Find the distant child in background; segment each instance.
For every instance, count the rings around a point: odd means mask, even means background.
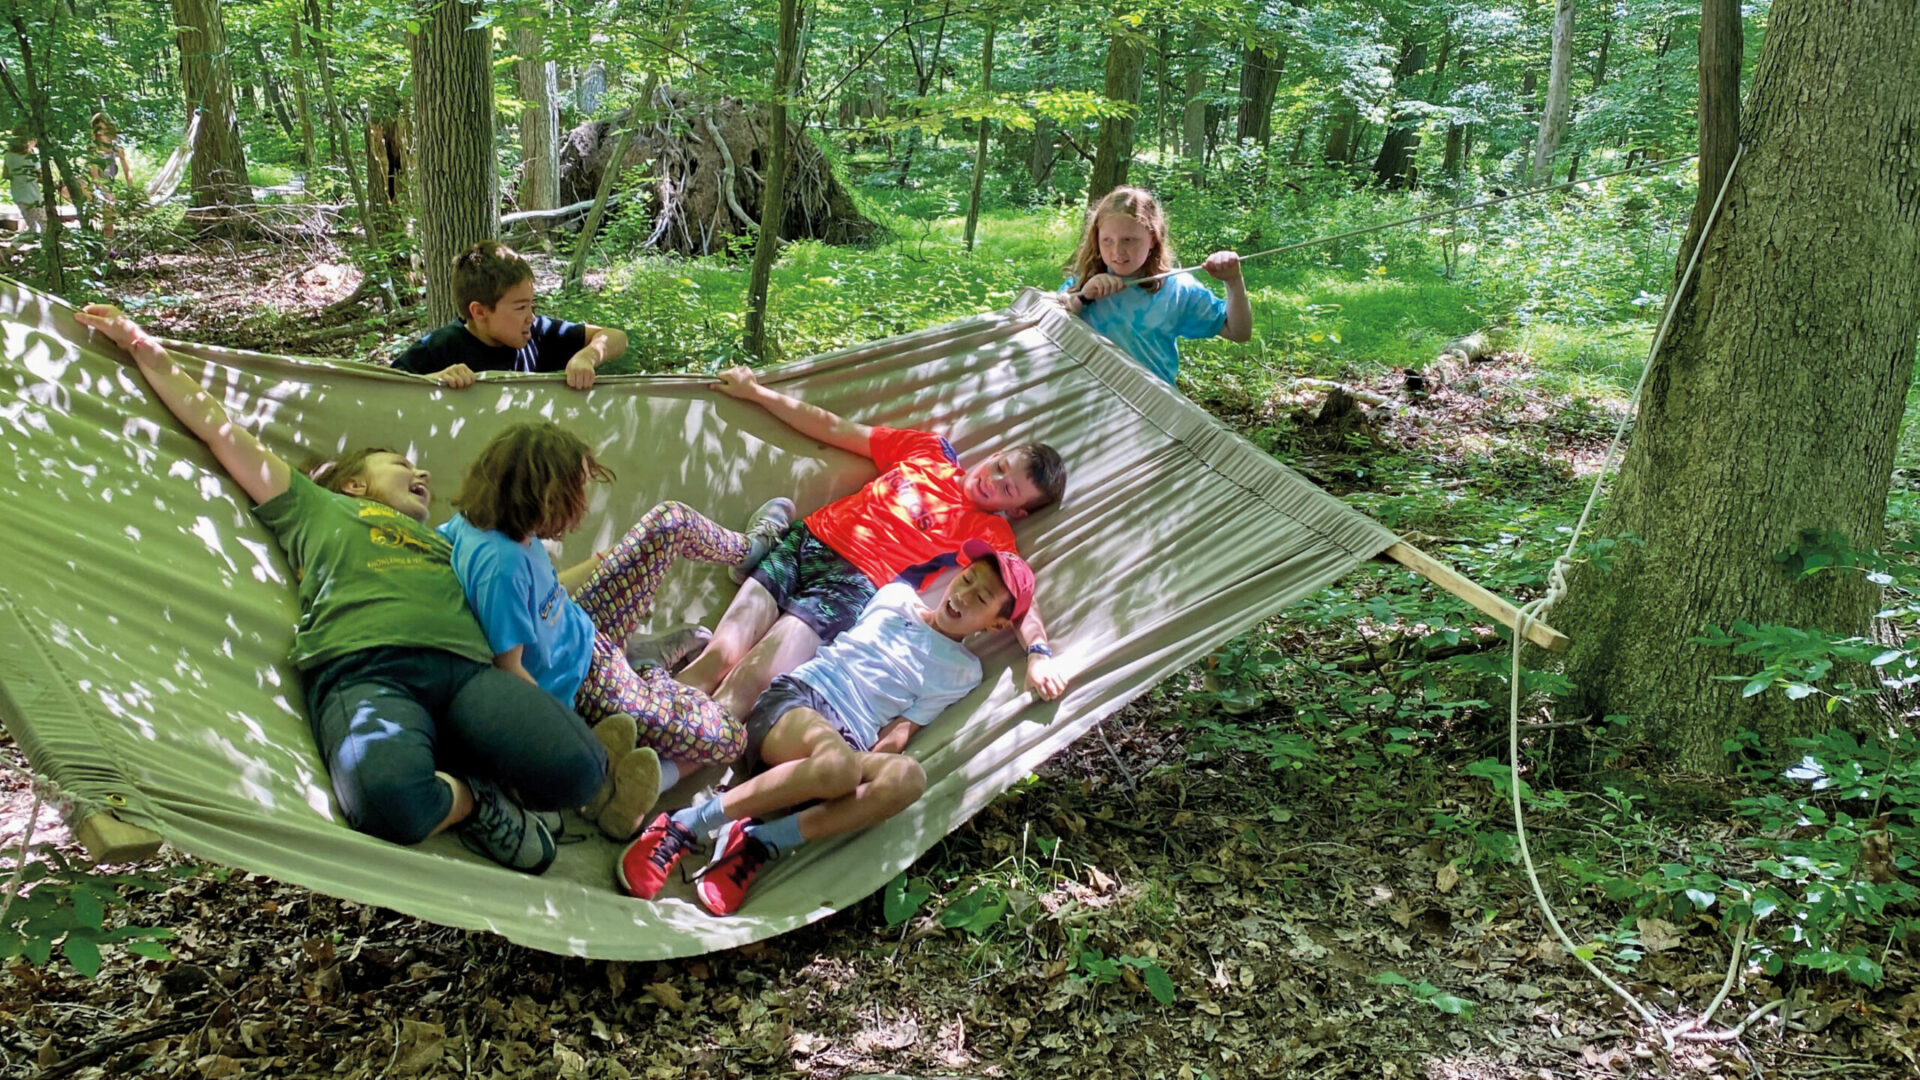
[[[615,876],[625,892],[642,900],[655,898],[682,856],[717,832],[719,855],[700,875],[697,894],[706,909],[720,916],[736,913],[763,865],[812,841],[869,828],[898,813],[921,797],[927,781],[920,763],[904,754],[909,738],[978,685],[984,675],[979,660],[963,643],[973,634],[1006,631],[1024,618],[1032,604],[1035,582],[1031,569],[1019,556],[967,539],[961,551],[970,561],[930,609],[906,582],[894,581],[877,590],[854,624],[790,674],[780,677],[760,696],[747,720],[747,780],[674,814],[660,814],[616,862]]]
[[[1225,301],[1185,272],[1135,286],[1134,281],[1167,273],[1179,264],[1168,238],[1164,211],[1154,197],[1143,189],[1120,186],[1101,199],[1088,215],[1085,231],[1068,268],[1062,304],[1169,384],[1174,384],[1180,363],[1177,340],[1219,336],[1240,343],[1251,338],[1252,315],[1237,253],[1219,250],[1208,257],[1202,269],[1228,287]]]
[[[11,199],[21,212],[25,231],[38,234],[44,226],[46,218],[35,140],[24,135],[17,135],[10,140],[4,159],[4,173],[9,186]]]
[[[132,170],[125,148],[120,144],[117,124],[105,112],[96,112],[91,119],[92,144],[88,164],[93,199],[100,203],[102,237],[110,241],[114,235],[115,225],[113,184],[123,178],[130,179]]]
[[[619,329],[570,322],[534,313],[534,272],[524,258],[496,240],[476,243],[454,259],[454,290],[461,317],[422,338],[393,360],[393,368],[430,377],[454,390],[471,386],[481,371],[565,372],[569,387],[583,390],[593,387],[596,367],[625,353],[628,336]]]
[[[493,438],[471,465],[453,505],[461,511],[437,530],[452,544],[452,564],[488,640],[496,667],[543,688],[590,722],[613,763],[616,780],[605,801],[582,809],[608,837],[624,842],[635,834],[658,797],[679,781],[681,769],[733,762],[745,743],[743,726],[705,694],[677,682],[661,667],[631,664],[626,654],[627,640],[652,612],[653,597],[675,559],[684,558],[727,565],[744,574],[772,549],[793,517],[793,504],[782,497],[762,505],[745,535],[719,526],[683,504],[668,501],[650,509],[610,551],[557,573],[541,540],[559,538],[578,528],[588,507],[587,484],[614,478],[582,439],[552,422],[512,424]]]

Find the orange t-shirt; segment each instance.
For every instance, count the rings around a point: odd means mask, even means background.
[[[1013,531],[1002,516],[977,509],[964,492],[965,471],[957,465],[957,455],[945,438],[919,431],[874,427],[870,442],[871,456],[882,475],[859,490],[812,513],[803,522],[817,538],[880,586],[901,578],[918,590],[934,573],[960,564],[959,549],[965,540],[978,538],[998,551],[1017,553]]]

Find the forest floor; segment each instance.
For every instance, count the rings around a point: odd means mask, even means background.
[[[1873,989],[1790,966],[1778,977],[1745,967],[1713,1021],[1669,1049],[1553,940],[1518,866],[1481,849],[1506,804],[1459,763],[1504,752],[1505,721],[1487,709],[1446,731],[1446,742],[1393,769],[1355,757],[1290,768],[1182,722],[1181,695],[1209,680],[1204,664],[1131,705],[993,804],[923,857],[912,872],[932,882],[934,901],[891,930],[878,895],[802,930],[734,951],[663,963],[613,963],[552,956],[234,871],[162,861],[134,869],[163,887],[130,893],[113,918],[175,930],[172,961],[111,954],[97,978],[15,961],[0,980],[0,1071],[9,1075],[637,1077],[847,1076],[1485,1078],[1920,1076],[1920,941],[1888,942],[1883,983]],[[1417,406],[1389,406],[1362,454],[1396,453],[1475,487],[1511,482],[1472,471],[1523,441],[1533,469],[1566,482],[1598,465],[1612,417],[1536,383],[1527,356],[1501,352]],[[330,269],[265,258],[206,299],[202,268],[143,265],[157,329],[202,340],[275,348],[270,338],[245,338],[272,311],[285,323],[353,288]],[[1731,943],[1714,917],[1634,919],[1637,949],[1601,958],[1672,1029],[1700,1013],[1727,977]],[[1604,782],[1647,794],[1634,840],[1666,856],[1742,841],[1727,782],[1637,774],[1632,760],[1611,762]],[[1624,906],[1551,871],[1555,856],[1610,851],[1609,824],[1578,801],[1531,820],[1557,911],[1577,941],[1596,940],[1621,923]],[[34,796],[12,742],[0,791],[0,842],[18,844]],[[1223,405],[1222,415],[1252,436],[1312,402],[1309,391]],[[979,934],[944,926],[939,914],[961,893],[987,886],[1009,913]],[[1262,630],[1279,649],[1338,663],[1354,645],[1280,619]],[[1335,489],[1350,481],[1353,455],[1308,448],[1302,460]],[[1173,1004],[1158,1003],[1135,965],[1101,963],[1125,957],[1151,962],[1172,977]],[[1403,402],[1399,374],[1356,375],[1355,387]],[[34,838],[79,857],[71,838],[44,813]],[[1558,781],[1599,788],[1598,768],[1566,761]]]

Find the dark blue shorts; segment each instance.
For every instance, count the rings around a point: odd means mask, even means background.
[[[767,690],[758,697],[746,720],[746,747],[741,761],[747,776],[757,775],[766,768],[760,757],[760,749],[767,735],[782,717],[794,709],[809,709],[821,714],[855,752],[870,751],[837,714],[828,701],[812,687],[788,675],[781,675],[774,679]]]

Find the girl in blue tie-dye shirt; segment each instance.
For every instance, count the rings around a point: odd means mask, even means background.
[[[1063,292],[1065,306],[1169,384],[1174,384],[1179,365],[1178,340],[1221,336],[1239,343],[1251,338],[1252,313],[1236,252],[1225,250],[1210,254],[1202,269],[1227,286],[1225,301],[1185,272],[1133,287],[1135,280],[1164,274],[1178,264],[1167,235],[1164,211],[1151,194],[1139,188],[1121,187],[1104,196],[1089,214],[1084,234],[1073,256]]]

